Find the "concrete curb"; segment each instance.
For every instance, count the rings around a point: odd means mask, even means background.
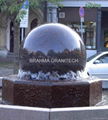
[[[53,109],[44,108],[28,107],[16,106],[4,105],[0,105],[0,120],[108,120],[108,106],[96,107],[79,107],[73,108],[75,107],[71,108],[57,108],[55,109],[51,108]]]

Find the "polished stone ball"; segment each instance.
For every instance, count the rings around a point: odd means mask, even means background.
[[[34,29],[30,32],[25,40],[23,48],[21,51],[21,64],[20,69],[21,69],[25,71],[29,71],[33,73],[37,73],[37,72],[41,71],[45,73],[52,72],[56,72],[60,74],[64,74],[70,71],[76,72],[84,69],[86,62],[86,56],[85,47],[80,37],[75,31],[68,27],[62,24],[56,23],[51,23],[49,24],[45,24],[38,27]]]

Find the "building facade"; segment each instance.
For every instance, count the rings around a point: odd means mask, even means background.
[[[62,7],[58,7],[57,5],[53,5],[49,3],[47,5],[47,20],[48,24],[50,22],[56,23],[58,22],[66,25],[70,27],[76,31],[79,35],[82,35],[83,33],[83,38],[82,38],[85,44],[87,52],[87,57],[97,53],[97,52],[106,51],[108,50],[108,26],[107,20],[108,16],[108,0],[65,0],[61,2]],[[5,23],[4,20],[3,20],[3,24],[4,24],[0,29],[0,55],[6,55],[9,53],[14,53],[19,50],[19,48],[21,41],[21,30],[18,26],[18,33],[15,34],[16,30],[14,25],[12,21],[9,19],[7,19],[2,14],[2,17],[0,16],[2,19],[6,19]],[[43,12],[40,10],[36,9],[35,11],[30,11],[29,16],[29,22],[28,29],[27,27],[24,31],[24,36],[26,37],[29,32],[35,27],[43,23],[44,21],[44,17]],[[79,10],[80,6],[84,8],[84,20],[82,24],[82,30],[81,27],[81,23],[80,19]],[[101,5],[101,7],[99,8],[87,8],[86,5],[89,2]],[[46,10],[45,12],[44,14],[46,14]]]
[[[12,54],[16,53],[14,54],[18,53],[19,49],[20,46],[22,41],[21,40],[21,29],[18,25],[17,27],[15,26],[14,25],[13,21],[11,21],[11,20],[7,18],[8,19],[4,18],[7,16],[1,15],[1,18],[5,20],[1,20],[4,22],[0,24],[2,24],[2,26],[0,28],[0,56],[7,56],[8,54]],[[30,11],[29,14],[29,19],[28,28],[25,28],[24,31],[24,37],[26,37],[29,32],[35,27],[43,23],[43,14],[41,10],[37,9],[35,10],[37,11]]]
[[[108,44],[107,46],[108,38],[108,24],[107,20],[108,16],[108,1],[106,0],[76,0],[65,0],[62,2],[61,3],[63,7],[59,7],[51,4],[48,4],[48,22],[58,22],[66,25],[70,27],[75,30],[78,34],[82,36],[83,33],[83,38],[82,38],[85,44],[87,52],[87,57],[91,56],[92,55],[98,53],[96,52],[107,51],[108,49]],[[79,8],[82,7],[84,8],[84,19],[82,23],[82,30],[81,27],[81,19],[79,13]],[[101,7],[95,8],[96,7],[91,8],[87,8],[86,6],[89,2],[90,3],[101,5]]]

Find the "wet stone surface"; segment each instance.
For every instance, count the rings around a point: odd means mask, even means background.
[[[56,71],[59,73],[57,74],[64,74],[70,71],[71,69],[74,73],[75,72],[79,70],[83,70],[85,66],[85,62],[86,60],[84,58],[85,55],[84,52],[83,52],[78,49],[71,51],[65,49],[63,52],[59,53],[54,52],[53,50],[48,52],[48,54],[46,55],[40,51],[34,52],[29,52],[25,49],[24,49],[20,52],[22,53],[21,60],[21,69],[25,71],[29,71],[33,73],[36,73],[40,71],[44,72],[44,73]]]
[[[20,69],[24,71],[29,71],[32,73],[37,73],[40,71],[45,72],[43,73],[52,72],[56,72],[61,75],[62,74],[64,74],[70,71],[76,72],[84,69],[86,62],[86,54],[85,47],[79,35],[74,31],[68,27],[64,25],[60,24],[44,24],[46,25],[42,25],[36,28],[32,31],[29,34],[25,40],[25,42],[22,50],[21,51],[21,60]]]

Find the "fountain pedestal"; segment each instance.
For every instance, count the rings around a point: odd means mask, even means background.
[[[24,45],[21,52],[20,61],[19,71],[18,75],[5,78],[4,77],[3,84],[3,94],[2,94],[4,102],[9,104],[26,106],[43,107],[48,108],[77,107],[86,106],[90,106],[94,105],[100,101],[101,101],[102,95],[102,85],[101,81],[97,81],[95,77],[91,81],[92,77],[88,76],[86,72],[84,72],[84,71],[86,64],[86,52],[84,44],[80,37],[75,31],[65,25],[53,23],[51,24],[46,24],[38,27],[34,29],[30,32],[25,40]]]
[[[29,106],[40,107],[49,108],[74,107],[88,106],[92,106],[101,101],[102,91],[101,81],[96,80],[92,80],[88,81],[89,80],[68,81],[37,81],[25,80],[21,79],[20,81],[17,77],[18,76],[10,76],[12,77],[5,78],[3,81],[3,101],[6,103],[16,105]]]

